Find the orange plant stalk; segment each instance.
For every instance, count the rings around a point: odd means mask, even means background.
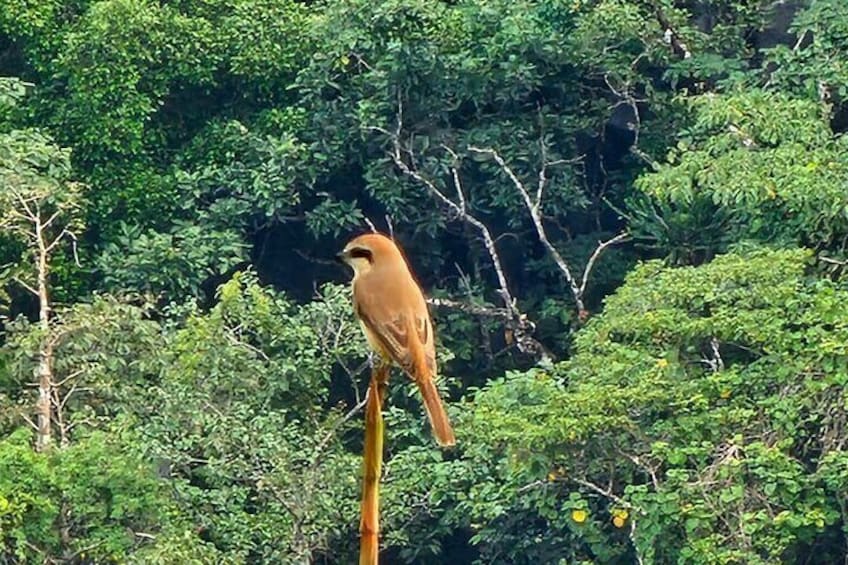
[[[379,483],[381,475],[384,425],[382,415],[382,405],[385,393],[389,370],[389,365],[379,365],[374,368],[369,386],[365,414],[365,439],[363,465],[363,484],[360,529],[360,565],[378,565],[379,543]]]

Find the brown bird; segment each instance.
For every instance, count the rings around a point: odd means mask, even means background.
[[[422,291],[416,282],[399,247],[391,239],[381,234],[371,233],[359,236],[350,241],[336,258],[352,267],[354,274],[352,283],[354,308],[370,346],[381,356],[384,363],[396,362],[417,385],[421,393],[435,439],[442,447],[455,445],[455,437],[434,381],[437,371],[433,327]]]

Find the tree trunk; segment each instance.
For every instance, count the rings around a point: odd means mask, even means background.
[[[53,345],[50,333],[50,307],[48,289],[48,280],[49,268],[48,257],[49,253],[40,222],[37,222],[35,228],[38,247],[38,254],[36,259],[37,277],[37,286],[39,305],[39,324],[42,331],[41,342],[38,354],[38,365],[36,371],[38,390],[38,398],[36,407],[37,415],[37,427],[36,450],[40,452],[45,450],[52,442],[52,407],[53,385]]]

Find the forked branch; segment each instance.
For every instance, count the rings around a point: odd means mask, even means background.
[[[543,162],[538,175],[539,179],[535,200],[531,195],[527,187],[517,174],[495,149],[469,146],[469,151],[490,156],[510,180],[521,196],[530,216],[538,238],[548,252],[567,282],[578,311],[578,315],[582,322],[588,315],[584,298],[591,273],[600,255],[609,247],[627,239],[629,234],[622,233],[604,242],[600,242],[587,261],[580,279],[576,278],[570,266],[549,239],[543,221],[542,204],[542,197],[545,185],[547,181],[546,171],[552,164]]]

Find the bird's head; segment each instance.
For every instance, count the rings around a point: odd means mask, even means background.
[[[403,260],[400,250],[390,238],[378,233],[367,233],[354,238],[348,243],[341,252],[336,255],[337,260],[348,265],[354,270],[354,279],[369,271],[377,265],[389,264],[398,259]]]

